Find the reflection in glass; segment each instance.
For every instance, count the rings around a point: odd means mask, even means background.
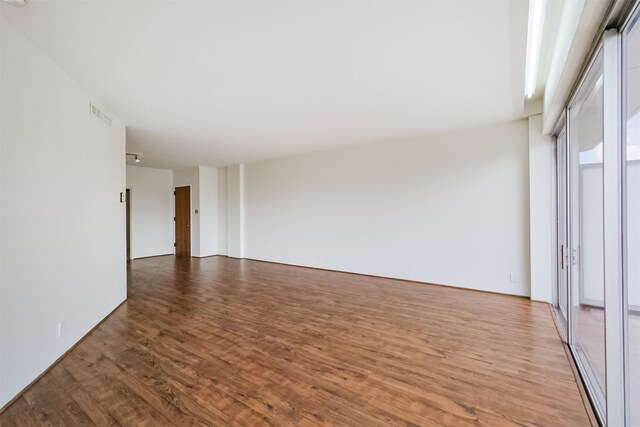
[[[630,421],[632,426],[640,425],[640,357],[640,203],[640,33],[637,22],[632,22],[626,32],[624,59],[626,82],[626,151],[626,192],[624,212],[626,217],[625,278],[627,289],[628,313],[628,334],[629,344],[628,349],[629,383]]]
[[[558,307],[566,328],[568,305],[568,294],[567,271],[569,267],[568,259],[567,230],[567,222],[566,217],[567,209],[566,186],[567,182],[566,167],[566,128],[563,128],[558,135],[557,140],[557,153],[558,171],[557,175],[558,183],[558,226],[557,230],[558,236],[558,254],[559,258],[558,267],[557,290],[557,301]]]
[[[571,125],[570,132],[569,169],[570,177],[571,249],[570,256],[571,280],[572,345],[599,413],[606,418],[604,312],[604,266],[603,235],[603,91],[603,71],[602,54],[600,52],[582,85],[570,110]]]

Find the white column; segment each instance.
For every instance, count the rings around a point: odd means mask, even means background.
[[[218,228],[219,222],[218,201],[218,172],[216,168],[211,167],[199,166],[199,193],[200,208],[199,212],[200,230],[200,257],[212,256],[218,254],[219,232]]]
[[[244,258],[244,165],[240,164],[227,167],[227,251],[229,257],[240,258]]]
[[[553,137],[542,135],[542,116],[538,114],[529,117],[529,187],[530,209],[530,253],[531,275],[531,299],[551,303],[553,295],[553,288],[556,279],[554,266],[555,260],[555,244],[554,240],[555,220],[554,206],[553,201],[555,197],[553,178],[554,169],[553,158]]]

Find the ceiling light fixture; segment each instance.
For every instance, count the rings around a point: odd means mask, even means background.
[[[126,153],[126,156],[133,156],[134,158],[135,163],[140,163],[141,161],[138,154],[134,153]]]
[[[26,0],[4,0],[4,2],[15,6],[23,6],[26,4]]]
[[[539,63],[545,13],[546,9],[546,0],[529,0],[528,32],[527,37],[527,50],[525,83],[525,94],[527,98],[531,98],[535,92],[537,80],[537,75]]]

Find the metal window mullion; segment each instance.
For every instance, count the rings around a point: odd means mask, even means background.
[[[573,344],[573,288],[572,284],[573,268],[572,252],[573,244],[573,218],[572,189],[571,184],[573,180],[570,164],[571,158],[571,148],[574,142],[572,140],[572,123],[570,109],[566,108],[564,112],[566,123],[566,129],[565,160],[564,158],[566,179],[565,188],[565,200],[566,238],[568,254],[567,273],[567,296],[568,300],[567,305],[567,344],[571,347]]]
[[[624,354],[622,273],[621,156],[621,144],[620,119],[621,101],[620,84],[621,80],[620,55],[620,38],[617,29],[611,29],[604,33],[603,108],[603,182],[604,256],[605,324],[607,426],[625,426],[625,401]]]

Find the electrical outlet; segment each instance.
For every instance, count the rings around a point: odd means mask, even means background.
[[[325,260],[324,259],[324,255],[320,254],[318,256],[318,260],[321,261]]]
[[[295,258],[298,259],[300,258],[300,254],[297,250],[295,253]]]
[[[517,279],[515,274],[513,273],[512,272],[509,276],[509,282],[514,284],[517,283]]]

